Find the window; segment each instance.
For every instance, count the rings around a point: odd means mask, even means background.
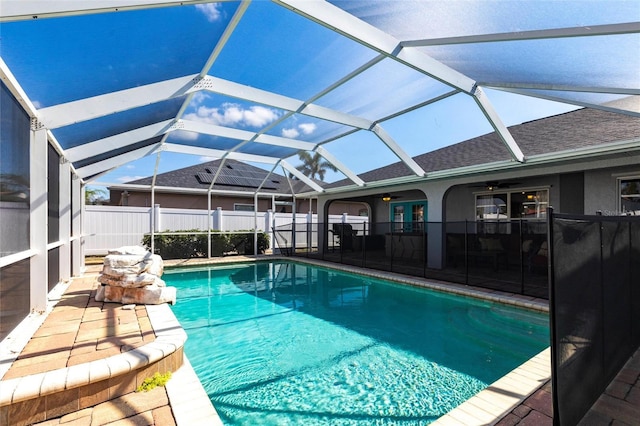
[[[234,203],[234,211],[248,211],[253,212],[254,210],[254,205],[252,204],[244,204]]]
[[[476,195],[476,220],[491,220],[524,219],[545,219],[549,198],[547,189],[540,189],[538,190],[521,190],[515,191],[485,194],[480,194]]]
[[[391,216],[393,223],[393,232],[422,232],[424,229],[424,222],[426,221],[427,201],[415,201],[413,202],[397,202],[391,203]]]
[[[640,177],[634,177],[632,178],[623,178],[619,180],[619,186],[620,202],[619,211],[624,215],[640,215]]]

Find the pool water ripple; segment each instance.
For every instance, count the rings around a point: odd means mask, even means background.
[[[544,315],[476,300],[452,296],[310,266],[285,262],[190,271],[170,271],[163,277],[169,285],[177,286],[179,299],[173,309],[189,336],[184,350],[225,424],[253,425],[324,424],[338,425],[369,424],[427,424],[454,408],[548,345],[548,323]]]

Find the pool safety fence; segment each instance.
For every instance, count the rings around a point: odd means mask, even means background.
[[[549,213],[551,271],[550,278],[550,305],[552,344],[552,367],[554,418],[554,425],[576,425],[605,390],[608,385],[640,345],[640,216],[613,217],[607,216],[578,216]]]
[[[343,222],[288,224],[279,226],[274,229],[275,250],[286,255],[316,258],[339,263],[476,286],[548,299],[547,225],[544,220],[522,220],[509,221],[413,222]]]

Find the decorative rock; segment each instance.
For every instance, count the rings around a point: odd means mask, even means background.
[[[95,300],[101,302],[122,303],[129,306],[136,304],[155,304],[168,303],[175,304],[176,298],[176,287],[166,287],[165,283],[160,277],[163,272],[163,262],[161,256],[153,255],[141,247],[133,246],[125,246],[110,251],[105,258],[102,273],[97,279],[102,285],[97,288]]]
[[[121,287],[107,285],[103,286],[104,290],[104,302],[121,303],[122,299],[125,289]]]
[[[113,276],[121,276],[129,274],[135,274],[148,273],[161,276],[163,272],[163,265],[162,258],[158,255],[153,255],[147,252],[146,255],[125,255],[115,254],[106,256],[104,261],[103,272],[105,274]]]
[[[112,286],[118,286],[126,288],[137,288],[155,284],[160,287],[166,286],[163,280],[158,277],[158,276],[146,273],[143,273],[139,275],[129,274],[118,277],[104,274],[98,275],[98,282]]]
[[[142,288],[128,288],[124,290],[121,302],[124,304],[132,303],[151,304],[157,304],[166,303],[175,304],[176,298],[176,287],[158,287],[154,285],[150,285]]]
[[[104,302],[105,300],[105,287],[107,287],[103,285],[99,285],[95,296],[95,300],[98,302]]]
[[[150,253],[144,248],[139,246],[123,246],[116,249],[109,250],[107,255],[138,255],[143,256]]]

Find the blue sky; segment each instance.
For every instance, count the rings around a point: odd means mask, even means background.
[[[471,98],[464,95],[458,95],[454,98],[413,112],[404,117],[381,124],[410,156],[414,156],[491,132],[491,127]],[[362,131],[326,145],[328,150],[339,158],[357,174],[398,161],[383,143],[369,132]],[[575,110],[577,106],[495,91],[488,91],[488,95],[507,126]],[[152,175],[155,166],[156,156],[150,156],[116,169],[100,178],[100,182],[120,183]],[[210,161],[214,158],[171,153],[162,153],[159,172],[169,171],[206,161]],[[342,179],[343,174],[329,172],[324,179],[329,182]],[[231,113],[227,109],[226,114],[252,115],[250,111],[244,110]],[[290,162],[297,164],[295,156]],[[225,114],[221,110],[214,114]],[[253,164],[260,167],[265,165]],[[276,171],[282,173],[281,169]]]
[[[2,24],[3,57],[37,108],[198,72],[233,14],[236,6],[233,2],[41,20]],[[375,52],[270,2],[254,1],[209,71],[209,75],[306,101],[376,56]],[[387,59],[313,103],[375,120],[449,91],[450,87]],[[493,131],[471,97],[459,94],[447,99],[384,122],[382,126],[409,155],[413,156]],[[266,134],[313,142],[318,142],[348,131],[349,127],[297,114],[283,121],[286,111],[208,92],[202,92],[194,96],[183,118],[255,132],[271,125]],[[395,162],[396,158],[386,146],[370,132],[359,131],[349,136],[326,144],[325,148],[357,174]],[[487,90],[487,95],[507,126],[571,110],[574,106]],[[121,183],[152,175],[157,160],[154,154],[121,167],[100,177],[99,182]],[[99,138],[109,136],[107,118],[54,130],[60,136],[68,135],[78,142],[84,137]],[[224,149],[239,142],[175,131],[167,141]],[[163,152],[159,168],[160,173],[213,159]],[[243,146],[243,152],[268,155],[278,148],[257,144]],[[326,181],[342,180],[342,175],[329,172]],[[24,55],[25,51],[36,48],[41,55]],[[134,110],[128,117],[141,123]],[[296,155],[288,161],[298,165]]]
[[[254,2],[239,27],[212,68],[211,75],[300,99],[307,99],[376,55],[352,41],[339,36],[292,13],[273,13],[275,6],[267,2]],[[409,155],[414,156],[490,132],[491,128],[474,101],[468,96],[460,94],[381,124]],[[317,103],[324,106],[340,108],[354,114],[379,114],[375,118],[386,115],[384,108],[399,108],[418,103],[422,97],[437,94],[449,89],[438,83],[423,83],[425,94],[408,85],[417,77],[395,68],[392,62],[371,71],[361,79],[354,79],[340,92],[320,98]],[[201,93],[195,97],[183,117],[187,119],[255,131],[278,120],[286,111],[207,93]],[[396,158],[383,143],[370,132],[361,131],[324,146],[357,174],[395,162]],[[572,110],[575,106],[488,90],[488,95],[507,126]],[[310,141],[316,141],[348,129],[342,126],[320,123],[312,118],[298,115],[273,128],[269,134]],[[152,175],[157,157],[151,156],[126,165],[101,177],[98,181],[120,183]],[[159,173],[214,159],[166,152],[161,155]],[[196,6],[197,12],[205,15],[210,23],[215,23],[227,13],[212,5]],[[208,146],[208,139],[185,131],[171,136],[171,141],[202,139],[201,146]],[[349,97],[352,90],[362,92],[361,86],[373,82],[374,86],[365,99]],[[341,173],[328,172],[325,180],[330,182],[344,178]],[[387,92],[381,88],[384,82],[391,86]],[[246,39],[250,37],[251,49],[246,49]],[[239,69],[237,63],[250,64]],[[298,164],[296,156],[289,161]],[[270,66],[250,66],[266,63]]]

